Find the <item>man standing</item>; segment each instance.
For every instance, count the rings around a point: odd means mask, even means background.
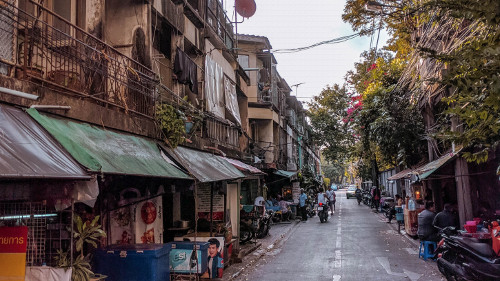
[[[208,277],[211,279],[218,278],[222,278],[224,265],[223,260],[219,252],[220,242],[216,238],[212,238],[208,240],[209,244],[208,251],[208,264],[207,269]]]
[[[301,188],[300,191],[301,193],[299,199],[299,206],[302,216],[302,221],[307,221],[307,215],[306,204],[307,196],[305,193],[303,188]]]
[[[440,238],[433,225],[433,222],[436,215],[434,212],[435,211],[434,202],[432,201],[427,201],[425,204],[425,210],[418,214],[418,227],[417,234],[420,240],[431,241],[438,242]]]

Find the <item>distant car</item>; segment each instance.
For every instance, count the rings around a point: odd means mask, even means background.
[[[333,185],[331,186],[333,190],[333,191],[337,191],[338,189],[337,185]]]
[[[356,186],[351,186],[347,189],[346,194],[347,199],[351,199],[349,198],[353,197],[355,198],[356,197],[355,194],[356,188],[357,190]]]

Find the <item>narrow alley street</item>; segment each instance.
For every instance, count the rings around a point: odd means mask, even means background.
[[[250,254],[261,256],[256,263],[233,280],[331,280],[335,281],[358,280],[400,280],[423,281],[444,280],[438,270],[435,261],[424,261],[418,258],[418,241],[397,233],[395,224],[387,224],[383,218],[362,204],[358,206],[356,200],[345,198],[345,189],[337,192],[336,212],[327,223],[321,224],[317,216],[294,227],[284,243],[277,243],[273,249],[267,249],[265,254],[258,250]]]

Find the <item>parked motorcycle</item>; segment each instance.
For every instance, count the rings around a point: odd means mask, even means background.
[[[436,252],[438,269],[447,279],[456,281],[475,280],[487,281],[492,280],[500,280],[500,257],[496,255],[490,244],[485,241],[490,239],[482,239],[460,236],[454,227],[447,227],[440,232],[443,238],[439,243]]]
[[[316,213],[314,206],[314,202],[312,202],[308,204],[306,208],[307,213],[308,217],[312,218],[313,217],[317,214]]]
[[[256,220],[254,222],[255,234],[256,238],[260,239],[268,235],[271,227],[272,219],[273,221],[274,211],[272,210],[267,210],[265,214]]]
[[[363,194],[363,203],[368,206],[371,206],[372,202],[372,197],[369,191],[364,191]]]
[[[327,222],[328,218],[328,204],[319,203],[317,208],[318,214],[319,219],[320,217],[320,222],[322,223]]]

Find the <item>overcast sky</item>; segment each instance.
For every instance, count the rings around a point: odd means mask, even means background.
[[[348,24],[342,22],[341,16],[345,5],[345,0],[256,0],[257,10],[253,17],[245,19],[243,23],[238,24],[238,33],[264,36],[268,38],[274,50],[303,47],[319,42],[353,34],[354,33]],[[278,64],[278,71],[289,85],[305,83],[297,87],[292,87],[292,95],[298,95],[300,101],[309,101],[308,97],[317,96],[326,85],[343,84],[345,75],[348,70],[353,69],[354,63],[360,61],[360,54],[370,48],[370,37],[362,37],[338,44],[324,45],[300,52],[287,54],[275,54]],[[224,4],[230,18],[233,10],[234,0],[224,0]],[[385,34],[380,34],[379,47],[385,44],[386,38]],[[239,15],[237,20],[242,21]]]

